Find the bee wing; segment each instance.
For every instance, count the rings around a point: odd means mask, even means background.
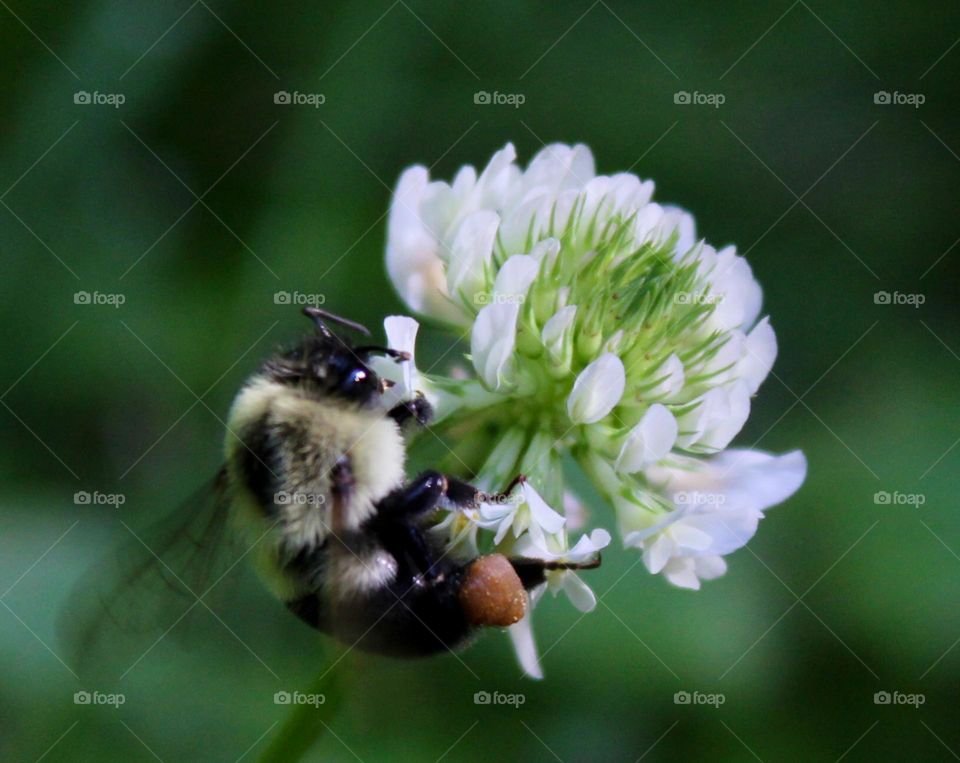
[[[136,532],[124,523],[130,537],[97,563],[81,578],[58,618],[58,630],[72,657],[78,673],[127,671],[194,610],[206,609],[201,600],[239,562],[246,552],[239,535],[231,528],[225,470],[221,469],[216,479],[193,495],[166,518],[144,532]]]

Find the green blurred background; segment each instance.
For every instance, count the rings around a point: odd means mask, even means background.
[[[547,680],[522,680],[506,636],[492,634],[458,657],[411,664],[350,654],[334,668],[344,697],[311,760],[413,760],[933,760],[957,758],[960,751],[960,518],[956,510],[960,389],[957,221],[960,137],[956,105],[960,8],[934,4],[825,3],[423,2],[276,4],[212,0],[141,3],[3,1],[0,10],[0,162],[2,502],[0,556],[0,760],[251,760],[264,751],[286,714],[273,692],[306,688],[337,652],[277,608],[246,572],[231,574],[235,597],[217,616],[195,611],[200,637],[185,652],[172,633],[120,682],[92,686],[76,679],[53,629],[56,613],[80,572],[115,542],[185,497],[218,467],[222,422],[233,394],[260,355],[305,329],[296,309],[273,303],[278,290],[325,294],[327,307],[373,325],[401,307],[384,274],[385,212],[397,174],[416,161],[445,177],[513,140],[524,163],[547,141],[586,142],[603,173],[629,169],[657,181],[657,199],[689,207],[706,239],[748,251],[781,345],[778,362],[737,442],[780,452],[802,446],[809,459],[809,479],[797,496],[769,513],[753,543],[730,558],[730,573],[693,594],[646,574],[634,551],[612,550],[591,580],[602,604],[583,620],[564,600],[545,600],[536,622]],[[80,689],[125,693],[120,709],[74,705]],[[480,690],[525,693],[521,709],[474,705]],[[124,494],[123,507],[74,505],[77,490]],[[923,693],[923,707],[875,705],[875,691]],[[676,705],[678,690],[725,694],[722,707]],[[674,104],[677,91],[724,94],[722,107]],[[123,106],[74,104],[77,91],[124,94]],[[524,95],[521,107],[475,104],[480,90]],[[323,106],[274,104],[280,91],[324,94]],[[876,91],[924,94],[922,106],[874,103]],[[125,296],[123,306],[74,304],[80,290]],[[924,295],[922,306],[875,303],[880,291]],[[875,503],[876,491],[923,495],[924,505]],[[426,364],[450,345],[447,336],[425,333]]]

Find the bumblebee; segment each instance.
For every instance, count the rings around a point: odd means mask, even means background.
[[[483,626],[506,627],[520,620],[528,606],[527,592],[545,582],[547,570],[595,568],[600,559],[578,565],[493,554],[467,560],[451,558],[428,529],[432,515],[439,509],[476,508],[487,497],[469,483],[436,471],[425,471],[409,481],[405,477],[406,435],[429,424],[434,411],[422,393],[389,407],[383,401],[392,383],[373,372],[370,358],[383,355],[397,363],[409,362],[408,355],[386,347],[353,343],[332,329],[336,325],[369,336],[365,327],[312,306],[303,310],[316,328],[297,345],[266,360],[246,382],[233,403],[227,423],[225,462],[214,483],[210,510],[181,513],[155,549],[149,539],[138,544],[147,548],[120,559],[124,578],[99,594],[102,610],[96,617],[77,617],[70,625],[81,650],[105,615],[114,620],[125,616],[122,610],[143,609],[138,590],[157,578],[184,587],[200,601],[217,568],[209,561],[229,546],[253,557],[255,569],[271,591],[300,620],[350,646],[395,657],[423,656],[464,647]]]

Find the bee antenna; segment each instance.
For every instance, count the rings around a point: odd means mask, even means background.
[[[310,318],[314,322],[319,333],[329,338],[335,337],[325,322],[326,321],[337,323],[362,334],[366,336],[370,336],[370,332],[364,325],[313,306],[308,306],[303,308],[303,314]]]
[[[399,351],[391,348],[379,346],[363,346],[355,348],[355,352],[359,355],[380,354],[387,356],[397,362],[402,362],[409,361],[411,357],[410,353],[405,351]]]

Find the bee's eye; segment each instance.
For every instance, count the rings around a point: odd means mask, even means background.
[[[352,351],[334,353],[325,359],[323,375],[317,374],[317,378],[328,391],[343,398],[360,402],[369,402],[380,390],[380,382],[378,376]]]
[[[340,385],[346,390],[358,385],[362,384],[368,379],[370,375],[368,371],[360,366],[349,370]]]
[[[369,400],[379,389],[379,382],[375,374],[368,368],[360,364],[355,363],[348,366],[339,373],[339,382],[336,386],[339,393],[347,398],[362,401]]]

